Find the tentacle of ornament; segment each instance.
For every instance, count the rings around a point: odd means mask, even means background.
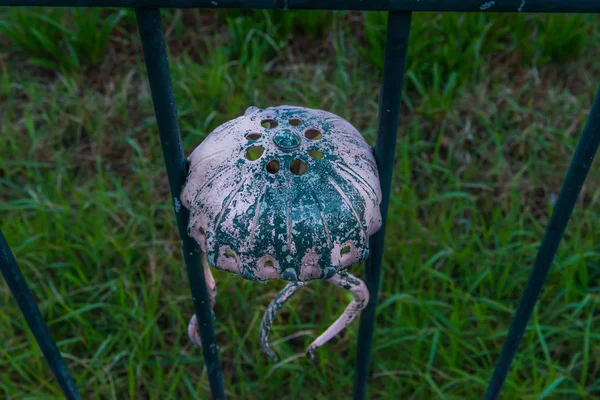
[[[307,356],[314,361],[314,354],[316,350],[334,337],[348,325],[366,306],[369,300],[369,292],[365,283],[360,279],[344,271],[337,273],[327,280],[335,285],[350,291],[354,296],[354,300],[348,305],[344,311],[336,321],[307,348]]]
[[[213,276],[209,265],[207,261],[206,253],[202,253],[202,261],[207,288],[211,309],[213,312],[213,319],[215,318],[214,313],[214,305],[216,301],[217,291],[216,283]],[[198,347],[202,347],[201,339],[199,335],[198,328],[198,324],[196,315],[194,314],[191,318],[188,327],[188,334],[191,341]]]
[[[260,331],[260,339],[262,350],[275,362],[278,360],[277,355],[273,352],[268,343],[268,335],[273,321],[277,313],[283,306],[302,286],[307,284],[304,282],[299,281],[297,282],[289,282],[271,302],[266,311],[261,322]]]

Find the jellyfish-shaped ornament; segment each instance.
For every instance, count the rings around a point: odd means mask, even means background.
[[[277,311],[301,288],[315,279],[323,279],[352,293],[354,298],[335,322],[308,347],[307,356],[313,360],[315,350],[330,340],[350,323],[369,301],[369,292],[364,282],[347,271],[350,266],[368,258],[370,238],[382,225],[380,210],[381,192],[377,168],[372,149],[358,131],[344,119],[326,111],[283,105],[264,109],[249,107],[243,115],[216,128],[190,155],[189,173],[181,196],[182,203],[190,212],[188,232],[198,243],[203,253],[202,260],[212,308],[216,298],[216,286],[209,267],[227,271],[253,281],[281,279],[289,282],[269,305],[260,325],[261,347],[273,360],[278,359],[267,343],[269,330]],[[188,333],[193,343],[201,346],[195,314],[189,322]]]

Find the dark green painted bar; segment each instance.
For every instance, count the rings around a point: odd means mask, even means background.
[[[362,311],[360,321],[356,369],[355,374],[354,400],[361,400],[366,398],[366,388],[369,370],[370,353],[375,321],[376,307],[380,280],[386,224],[391,187],[401,102],[407,52],[408,48],[411,19],[411,13],[399,12],[390,12],[388,16],[388,23],[383,74],[379,108],[377,138],[374,150],[379,172],[382,191],[382,198],[380,209],[383,220],[383,224],[380,230],[370,238],[370,256],[366,263],[366,276],[365,281],[370,291],[370,301],[366,308]]]
[[[600,89],[597,94],[581,137],[573,157],[540,246],[530,275],[513,320],[499,359],[485,395],[484,400],[496,400],[499,396],[508,371],[516,353],[527,325],[544,284],[573,209],[599,146],[600,142]]]
[[[300,9],[361,10],[382,11],[449,12],[517,12],[570,13],[600,13],[600,2],[596,0],[457,0],[0,0],[0,6],[46,6],[69,7],[145,7],[168,8],[234,8],[257,9],[285,9],[289,10]]]
[[[136,13],[154,106],[169,183],[185,262],[196,315],[198,319],[205,363],[214,400],[220,400],[225,398],[217,346],[216,346],[212,320],[212,314],[202,266],[200,249],[194,240],[188,236],[187,229],[189,214],[188,210],[182,206],[179,199],[181,190],[186,178],[186,166],[179,129],[172,84],[164,39],[164,34],[158,9],[136,9]]]
[[[25,319],[53,372],[66,398],[70,400],[80,400],[81,398],[75,386],[72,378],[51,335],[33,298],[32,294],[1,230],[0,231],[0,269]]]

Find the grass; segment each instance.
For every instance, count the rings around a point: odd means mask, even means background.
[[[480,399],[497,359],[570,158],[589,111],[599,75],[597,18],[593,16],[490,14],[415,14],[395,169],[368,394],[369,399]],[[84,398],[135,399],[208,399],[209,391],[201,353],[187,340],[186,325],[193,308],[180,250],[134,16],[130,13],[58,10],[21,12],[2,8],[0,31],[0,135],[0,224]],[[219,123],[239,115],[249,105],[296,104],[330,110],[350,120],[374,144],[385,21],[383,13],[275,12],[206,12],[174,10],[164,12],[175,92],[186,155]],[[305,347],[336,318],[349,296],[317,281],[289,302],[275,322],[271,336],[282,361],[273,366],[258,348],[258,324],[267,304],[283,286],[282,281],[257,285],[215,270],[218,288],[216,329],[227,393],[234,399],[341,399],[351,397],[358,323],[320,350],[316,367],[304,358]],[[503,389],[504,399],[592,399],[600,395],[600,248],[596,239],[600,233],[600,171],[596,162],[584,187],[537,308]],[[61,398],[60,391],[3,280],[0,292],[0,396],[11,399]],[[96,30],[105,17],[114,23],[110,29]],[[40,47],[50,41],[56,48]]]
[[[74,8],[65,10],[54,8],[39,9],[23,8],[14,8],[5,12],[4,18],[0,23],[0,29],[10,40],[12,45],[23,50],[29,57],[27,61],[31,64],[68,73],[83,68],[88,65],[95,65],[100,63],[104,56],[103,52],[115,27],[126,13],[123,9],[109,14],[98,8],[90,9]]]

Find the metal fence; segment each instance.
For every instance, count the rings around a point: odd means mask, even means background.
[[[135,7],[170,188],[172,199],[178,199],[185,180],[186,164],[181,141],[165,42],[159,8],[233,8],[256,9],[310,9],[388,11],[388,22],[375,154],[379,170],[383,197],[380,205],[384,225],[370,240],[371,253],[365,267],[366,282],[372,298],[361,314],[355,375],[354,399],[365,399],[381,265],[384,250],[385,222],[388,210],[403,84],[412,12],[531,12],[554,13],[600,13],[600,0],[364,0],[68,0],[0,0],[0,6],[97,7]],[[572,159],[525,288],[483,400],[498,399],[509,369],[545,281],[575,204],[600,143],[600,90],[596,96],[584,129]],[[197,243],[187,235],[189,211],[174,204],[174,208],[196,314],[199,321],[205,363],[212,393],[214,399],[226,399],[203,269],[198,267],[201,255]],[[62,389],[67,399],[81,399],[80,395],[36,304],[6,240],[0,230],[0,268],[16,300]]]

